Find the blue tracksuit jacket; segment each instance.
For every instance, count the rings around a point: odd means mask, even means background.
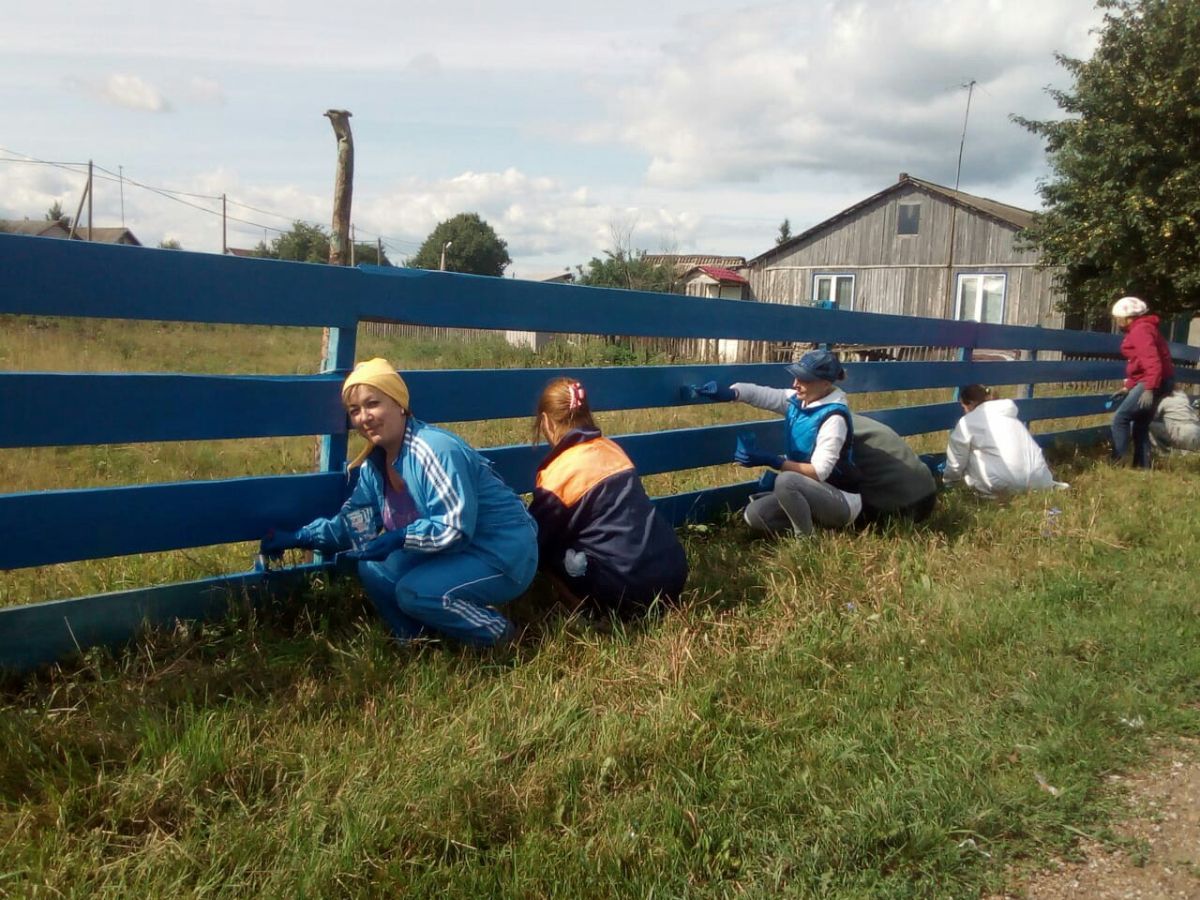
[[[410,417],[401,451],[394,465],[415,503],[418,518],[406,526],[403,550],[424,553],[470,550],[488,559],[502,571],[519,578],[528,570],[530,557],[536,546],[536,527],[519,497],[494,472],[490,462],[456,435]],[[356,478],[349,498],[335,517],[313,521],[299,532],[317,550],[329,552],[349,549],[353,545],[346,515],[363,506],[373,506],[378,514],[385,499],[384,452],[378,448],[350,478]]]

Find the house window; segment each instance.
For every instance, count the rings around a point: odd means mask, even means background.
[[[851,309],[853,305],[854,285],[854,274],[821,274],[814,276],[813,290],[814,306],[829,305],[844,309]]]
[[[897,235],[915,235],[919,233],[920,203],[900,203],[898,206]]]
[[[955,315],[956,319],[998,324],[1004,321],[1004,305],[1006,289],[1006,274],[963,274],[958,276]]]

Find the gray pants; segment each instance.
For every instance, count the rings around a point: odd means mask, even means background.
[[[839,528],[850,525],[850,508],[845,498],[839,490],[827,484],[794,472],[781,472],[777,478],[772,492],[753,495],[744,513],[745,519],[753,530],[770,534],[793,533],[797,535],[810,535],[816,526]]]

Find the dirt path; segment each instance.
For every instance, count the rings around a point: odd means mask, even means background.
[[[1061,862],[1047,870],[1016,881],[1007,893],[990,899],[1027,898],[1031,900],[1059,900],[1063,898],[1158,900],[1162,898],[1200,898],[1200,741],[1190,741],[1165,753],[1145,772],[1127,776],[1110,776],[1114,784],[1129,790],[1129,816],[1113,829],[1121,837],[1120,846],[1085,840],[1079,846],[1083,862]]]

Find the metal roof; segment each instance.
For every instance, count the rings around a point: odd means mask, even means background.
[[[937,196],[1018,230],[1022,230],[1031,224],[1034,216],[1032,211],[953,189],[926,180],[914,178],[905,173],[901,173],[896,183],[825,220],[783,243],[775,246],[749,261],[748,265],[752,266],[793,249],[814,235],[832,227],[841,221],[893,194],[910,187],[933,196]]]
[[[711,278],[719,282],[724,283],[747,284],[749,280],[737,272],[728,268],[716,266],[704,265],[693,267]]]

